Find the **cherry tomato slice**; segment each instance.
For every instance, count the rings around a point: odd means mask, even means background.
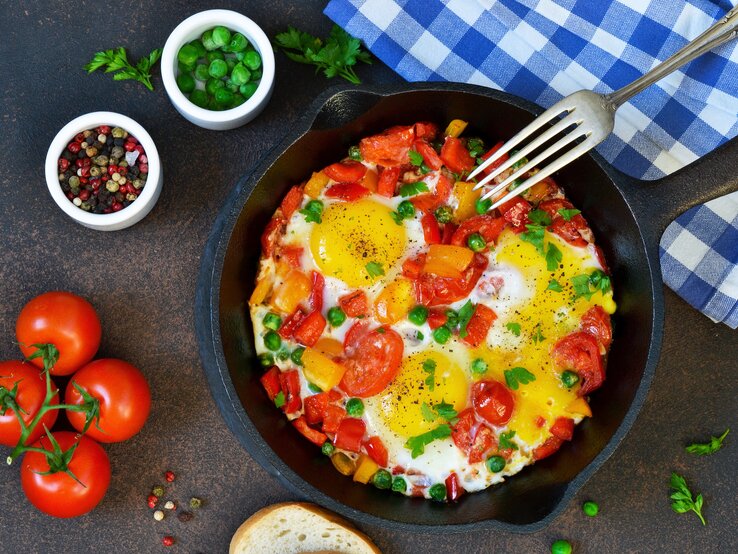
[[[41,407],[46,396],[46,383],[42,372],[35,365],[19,361],[0,362],[0,387],[4,387],[10,394],[17,384],[14,401],[25,424],[29,425]],[[21,428],[15,412],[10,407],[3,411],[0,406],[0,444],[13,447],[17,444],[21,436]],[[58,414],[58,410],[49,410],[41,419],[26,440],[27,445],[34,443],[41,435],[45,434],[44,427],[51,429],[56,421]],[[55,394],[52,400],[52,404],[58,404],[58,394]]]
[[[440,277],[430,274],[421,274],[416,283],[416,298],[419,303],[430,307],[449,304],[468,297],[488,264],[488,260],[484,255],[476,253],[471,264],[463,273],[461,278]]]
[[[582,380],[582,384],[578,392],[578,396],[584,396],[592,392],[601,386],[605,378],[605,371],[600,354],[599,345],[596,338],[586,332],[575,332],[560,339],[553,348],[552,355],[555,362],[563,368],[576,370]]]
[[[466,172],[472,169],[475,164],[475,160],[469,154],[464,142],[460,139],[453,137],[446,137],[440,156],[447,168],[453,172],[459,174]]]
[[[473,442],[469,454],[469,463],[477,463],[486,459],[488,454],[492,449],[497,447],[497,441],[493,432],[489,427],[483,424],[480,424],[475,434]]]
[[[481,303],[476,305],[474,313],[468,323],[466,329],[466,336],[461,340],[475,349],[477,347],[485,341],[490,328],[497,318],[497,316],[493,310]]]
[[[510,223],[516,232],[521,232],[526,230],[526,225],[531,222],[528,218],[528,214],[532,209],[531,204],[519,196],[508,201],[500,206],[499,210],[505,220]]]
[[[403,339],[398,333],[387,327],[380,327],[365,335],[354,349],[353,355],[345,360],[344,364],[347,368],[339,386],[344,391],[351,396],[362,398],[370,397],[379,393],[385,389],[395,377],[400,368],[404,347]]]
[[[568,441],[572,439],[574,428],[574,419],[564,417],[560,417],[555,420],[554,425],[550,428],[550,432],[556,437],[562,440]]]
[[[582,316],[581,323],[581,330],[595,337],[607,351],[612,341],[612,330],[610,321],[610,317],[601,306],[597,305],[591,308]]]
[[[358,182],[365,174],[367,170],[366,166],[357,161],[351,160],[332,164],[323,169],[323,173],[331,179],[339,183],[349,183]]]
[[[482,418],[493,425],[498,426],[506,424],[510,419],[514,410],[515,402],[513,395],[503,384],[493,380],[483,380],[476,383],[472,386],[472,402],[475,412]]]
[[[552,199],[540,203],[538,208],[547,212],[553,221],[549,229],[566,241],[574,246],[581,247],[587,246],[588,241],[582,236],[591,234],[588,224],[582,215],[578,214],[571,217],[569,221],[565,220],[559,212],[562,209],[573,209],[573,205],[568,201],[564,199]]]

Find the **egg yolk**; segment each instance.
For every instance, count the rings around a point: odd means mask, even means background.
[[[315,225],[310,238],[310,248],[314,261],[323,274],[342,280],[351,287],[369,286],[384,273],[394,266],[403,254],[406,246],[406,236],[404,228],[395,224],[391,216],[391,209],[368,198],[354,202],[338,202],[328,205],[322,214],[322,223]]]
[[[381,407],[380,417],[389,428],[402,437],[406,438],[424,433],[447,421],[434,414],[433,408],[442,403],[450,404],[456,411],[461,411],[467,403],[468,382],[464,371],[445,354],[437,351],[424,351],[405,358],[397,376],[389,387],[383,392],[379,403]]]

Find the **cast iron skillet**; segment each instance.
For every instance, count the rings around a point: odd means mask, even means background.
[[[324,94],[250,175],[241,179],[221,210],[203,256],[196,298],[196,321],[202,361],[214,397],[232,432],[259,463],[298,493],[357,521],[408,531],[463,531],[478,527],[527,532],[545,527],[610,455],[631,426],[642,405],[652,379],[662,339],[664,309],[657,248],[659,236],[669,221],[689,206],[726,192],[713,188],[673,184],[639,182],[609,167],[596,153],[582,158],[555,177],[590,223],[612,269],[618,311],[614,318],[615,337],[609,357],[607,383],[590,398],[594,416],[580,424],[571,443],[566,443],[557,454],[528,468],[504,483],[479,493],[464,495],[458,503],[445,505],[376,490],[339,475],[326,457],[294,430],[281,413],[265,400],[258,378],[262,372],[255,360],[252,330],[246,307],[253,285],[260,252],[259,235],[289,187],[309,176],[314,169],[339,160],[357,139],[395,125],[430,119],[442,125],[456,117],[472,122],[469,132],[496,139],[509,138],[542,110],[511,95],[466,84],[409,84],[370,90],[348,90]],[[689,170],[696,176],[699,171],[696,165]]]

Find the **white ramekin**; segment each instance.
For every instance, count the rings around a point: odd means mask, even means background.
[[[260,114],[270,99],[274,85],[275,61],[271,44],[267,36],[255,22],[241,14],[230,10],[214,9],[197,13],[182,21],[172,32],[165,43],[161,60],[161,73],[165,89],[173,105],[181,115],[191,122],[201,127],[213,130],[227,130],[241,126],[250,121]],[[200,37],[202,33],[219,25],[243,34],[259,53],[262,59],[262,77],[258,87],[252,97],[238,107],[222,111],[209,110],[193,104],[180,90],[176,83],[177,67],[177,55],[182,45]]]
[[[159,198],[163,181],[162,169],[157,149],[151,137],[142,126],[127,116],[113,112],[100,111],[82,115],[69,122],[57,133],[48,150],[45,165],[45,173],[48,189],[56,204],[70,217],[82,225],[95,230],[110,231],[124,229],[137,223],[149,213]],[[128,206],[119,211],[108,214],[97,214],[84,211],[73,204],[64,193],[59,182],[58,160],[66,147],[78,133],[88,129],[92,129],[101,125],[123,128],[136,138],[143,147],[148,160],[149,171],[146,183],[137,199]]]

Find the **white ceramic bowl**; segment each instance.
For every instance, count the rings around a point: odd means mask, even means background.
[[[242,14],[230,10],[214,9],[197,13],[184,20],[175,28],[166,41],[161,58],[161,74],[166,91],[172,103],[179,113],[191,122],[204,128],[215,130],[227,130],[241,126],[250,121],[260,114],[270,99],[274,85],[275,61],[271,44],[267,36],[257,24]],[[193,104],[180,90],[175,80],[178,70],[177,55],[182,45],[200,37],[205,31],[221,25],[233,31],[237,31],[244,35],[259,53],[262,59],[262,78],[256,91],[247,101],[235,108],[222,111],[209,110]]]
[[[48,189],[56,204],[70,217],[82,225],[95,230],[110,231],[123,229],[135,224],[145,217],[157,202],[162,188],[163,176],[159,155],[153,140],[143,127],[132,119],[119,113],[101,111],[86,114],[78,117],[67,124],[57,133],[48,150],[45,165],[45,173]],[[146,183],[137,199],[128,206],[119,211],[108,214],[97,214],[84,211],[73,204],[64,193],[59,182],[58,160],[66,147],[76,134],[85,130],[94,128],[101,125],[123,128],[136,138],[143,147],[148,160],[149,171]]]

